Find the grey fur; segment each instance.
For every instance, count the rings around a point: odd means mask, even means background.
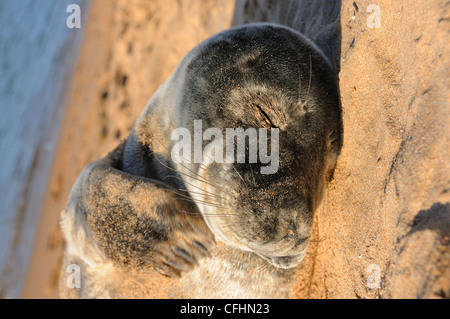
[[[62,215],[63,228],[68,244],[66,259],[80,259],[89,267],[98,267],[103,264],[146,273],[154,269],[167,276],[179,276],[192,270],[202,257],[207,256],[214,242],[214,237],[232,247],[255,253],[277,268],[292,268],[303,260],[311,236],[313,215],[320,202],[327,183],[331,178],[342,143],[340,104],[336,81],[332,65],[318,47],[294,30],[279,25],[263,23],[234,28],[218,34],[199,45],[186,56],[172,75],[160,88],[150,101],[125,142],[105,158],[88,166],[73,188],[68,205]],[[170,139],[172,129],[180,127],[188,128],[193,136],[193,123],[194,119],[202,119],[204,126],[222,129],[240,127],[276,127],[280,129],[280,166],[277,174],[263,175],[259,174],[261,164],[176,164],[171,160],[170,151],[175,142]]]

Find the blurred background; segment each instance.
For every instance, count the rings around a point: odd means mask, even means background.
[[[377,11],[371,10],[372,0],[197,0],[193,1],[153,0],[0,0],[0,212],[0,298],[57,298],[64,242],[59,227],[59,213],[64,208],[73,183],[87,164],[105,155],[129,134],[133,124],[154,92],[172,72],[187,52],[204,39],[231,26],[260,21],[283,23],[304,33],[316,42],[332,60],[340,80],[344,127],[344,146],[329,193],[315,217],[314,240],[300,269],[294,296],[303,298],[450,298],[450,153],[450,45],[450,2],[442,0],[420,2],[415,0],[377,1],[381,24],[375,28],[368,23]],[[379,289],[367,287],[367,266],[378,265],[383,281]],[[67,28],[68,8],[71,3],[80,6],[81,28]]]
[[[2,160],[0,172],[0,191],[2,198],[0,205],[0,297],[16,297],[20,296],[38,225],[42,201],[45,191],[63,114],[70,82],[77,59],[83,31],[66,28],[66,8],[71,3],[82,5],[87,13],[89,1],[30,0],[6,1],[2,0],[0,4],[0,128],[0,152]]]

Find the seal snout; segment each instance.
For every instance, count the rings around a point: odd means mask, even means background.
[[[259,248],[259,252],[255,251],[260,256],[267,261],[272,265],[278,268],[286,269],[294,267],[298,265],[304,259],[309,243],[310,237],[302,237],[297,235],[293,236],[287,236],[283,237],[284,240],[280,241],[280,240],[268,243]]]

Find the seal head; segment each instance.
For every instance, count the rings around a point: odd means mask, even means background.
[[[238,248],[254,252],[276,267],[283,268],[294,267],[303,260],[310,240],[314,212],[320,204],[325,189],[331,178],[342,143],[342,133],[340,103],[335,73],[329,61],[315,45],[297,32],[284,26],[263,23],[234,28],[218,34],[201,44],[188,54],[171,77],[150,102],[133,133],[139,145],[149,145],[159,162],[170,168],[165,174],[177,176],[176,188],[185,188],[195,202],[209,227],[217,238]],[[233,154],[245,154],[246,162],[207,160],[217,155],[217,149],[199,163],[194,160],[194,145],[188,160],[180,163],[171,158],[170,150],[179,142],[169,139],[174,128],[185,128],[193,137],[196,133],[195,120],[202,122],[203,150],[213,138],[226,140],[227,129],[256,129],[260,141],[259,129],[265,129],[268,137],[278,136],[278,141],[268,138],[265,151],[260,146],[256,152],[257,161],[247,161],[251,156],[251,135],[246,136],[245,148],[235,142]],[[267,173],[269,165],[261,159],[273,150],[279,152]],[[210,127],[225,133],[221,137],[207,132]],[[224,157],[230,151],[222,148]]]

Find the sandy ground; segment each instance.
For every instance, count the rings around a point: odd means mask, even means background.
[[[344,127],[344,146],[332,184],[322,206],[315,216],[314,241],[299,271],[298,283],[292,296],[302,298],[450,298],[450,195],[449,156],[450,120],[449,59],[448,35],[450,30],[449,3],[445,1],[405,1],[379,1],[381,28],[370,28],[368,21],[373,14],[367,11],[371,1],[343,1],[341,10],[340,77]],[[57,297],[57,284],[64,243],[58,227],[59,212],[64,206],[73,183],[86,164],[104,155],[126,137],[133,123],[156,88],[167,78],[183,56],[200,41],[232,24],[235,3],[227,1],[170,2],[156,1],[94,0],[85,32],[85,37],[78,66],[74,76],[62,130],[42,210],[43,214],[33,258],[24,291],[23,297]],[[293,1],[237,1],[235,21],[272,21],[278,17],[266,12],[292,12],[284,8]],[[301,15],[293,15],[285,22],[299,28]]]

